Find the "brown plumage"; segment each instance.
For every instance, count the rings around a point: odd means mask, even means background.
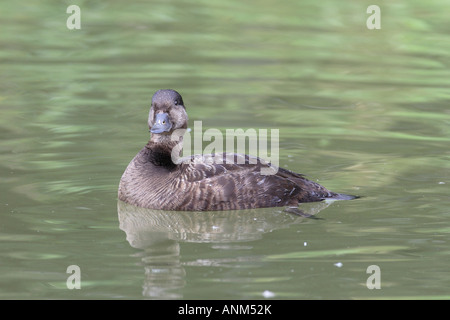
[[[275,168],[276,173],[271,175],[261,175],[261,168],[271,168],[269,164],[258,158],[242,155],[228,153],[211,155],[195,155],[184,159],[176,165],[172,160],[172,150],[178,143],[171,140],[171,135],[175,129],[186,129],[188,120],[182,98],[175,90],[159,90],[154,94],[148,122],[152,136],[147,145],[135,156],[126,169],[120,181],[118,196],[120,200],[136,206],[155,209],[196,211],[231,210],[286,206],[295,207],[302,202],[320,201],[326,199],[348,200],[355,197],[332,192],[320,185],[305,178],[300,174],[281,168]]]

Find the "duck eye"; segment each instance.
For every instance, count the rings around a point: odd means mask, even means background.
[[[175,100],[174,103],[176,105],[178,105],[179,101],[178,103],[178,100]]]

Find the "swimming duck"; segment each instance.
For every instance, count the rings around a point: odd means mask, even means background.
[[[171,155],[179,142],[171,138],[173,132],[178,129],[187,129],[188,118],[182,97],[175,89],[158,90],[153,96],[148,121],[151,134],[150,140],[131,161],[121,177],[118,193],[119,200],[136,206],[153,209],[194,211],[236,210],[269,207],[297,207],[299,203],[319,201],[327,199],[346,200],[353,199],[353,196],[332,192],[320,185],[307,179],[302,175],[283,168],[275,168],[274,174],[261,174],[261,169],[274,167],[261,159],[243,155],[227,153],[211,155],[194,155],[174,163]],[[217,161],[218,156],[224,161]]]

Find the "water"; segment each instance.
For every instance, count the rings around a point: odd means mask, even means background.
[[[442,0],[423,3],[413,1],[381,2],[381,30],[366,29],[368,2],[344,1],[287,1],[280,5],[250,1],[197,2],[179,1],[125,4],[119,1],[81,2],[81,30],[68,30],[66,24],[68,2],[46,1],[20,6],[11,1],[0,4],[0,71],[0,299],[132,299],[155,298],[180,299],[291,299],[450,298],[449,205],[450,77],[449,5]],[[202,120],[203,129],[276,128],[280,130],[280,166],[302,173],[334,191],[361,195],[360,200],[302,205],[303,210],[316,213],[320,219],[305,219],[276,208],[237,212],[179,213],[142,210],[117,203],[117,184],[126,165],[148,139],[147,116],[151,95],[159,88],[174,88],[182,93],[191,122]],[[81,289],[68,290],[66,269],[73,264],[81,268]],[[371,265],[379,266],[381,289],[368,289]]]

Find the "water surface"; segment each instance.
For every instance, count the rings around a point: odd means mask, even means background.
[[[236,1],[204,2],[179,0],[126,3],[81,1],[81,30],[67,30],[66,23],[68,2],[42,1],[21,6],[10,1],[0,4],[0,70],[0,298],[5,299],[311,299],[430,298],[449,299],[450,293],[449,208],[450,76],[449,5],[443,1],[398,1],[394,4],[381,0],[381,30],[366,29],[368,1],[286,1],[281,5],[258,1]],[[363,196],[358,200],[301,205],[321,219],[307,219],[284,212],[282,208],[232,212],[202,213],[167,212],[136,209],[117,202],[117,184],[126,165],[148,139],[147,117],[151,95],[160,88],[176,88],[183,96],[191,122],[202,119],[203,129],[266,128],[280,129],[280,166],[302,173],[332,190]],[[66,268],[76,264],[81,270],[81,290],[68,290]],[[367,268],[374,264],[381,269],[381,289],[367,289]]]

